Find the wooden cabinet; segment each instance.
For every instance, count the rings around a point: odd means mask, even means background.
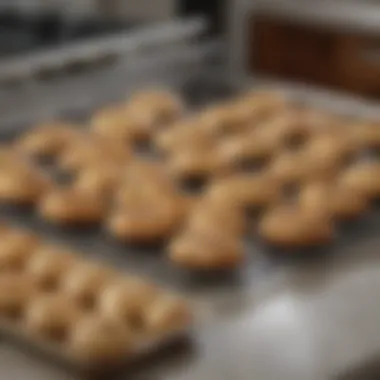
[[[256,72],[288,80],[295,80],[347,90],[367,95],[380,96],[380,38],[332,28],[327,29],[322,26],[302,24],[263,15],[255,15],[250,24],[249,52],[250,68]]]

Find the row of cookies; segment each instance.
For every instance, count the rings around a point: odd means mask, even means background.
[[[0,328],[11,332],[19,338],[28,340],[33,344],[47,348],[76,364],[92,367],[100,367],[120,364],[127,359],[139,354],[140,346],[149,343],[159,342],[177,331],[188,328],[191,318],[191,314],[186,302],[155,284],[142,278],[123,275],[101,263],[92,262],[71,249],[50,243],[28,231],[2,224],[0,234]]]

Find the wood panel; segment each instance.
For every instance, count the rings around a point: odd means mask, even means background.
[[[343,30],[325,30],[321,27],[294,24],[280,19],[263,15],[252,18],[250,30],[249,47],[250,67],[257,72],[289,80],[294,80],[337,88],[368,95],[380,95],[380,39],[372,36],[354,35]]]

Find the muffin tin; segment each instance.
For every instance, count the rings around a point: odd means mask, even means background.
[[[92,372],[115,370],[163,345],[173,342],[186,334],[192,322],[192,313],[187,302],[161,287],[141,277],[124,275],[101,262],[86,259],[71,249],[43,239],[30,231],[14,227],[3,225],[1,229],[0,316],[0,328],[1,332],[76,369]]]

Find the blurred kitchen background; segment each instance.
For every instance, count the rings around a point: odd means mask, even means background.
[[[14,95],[20,104],[24,98],[24,113],[34,114],[36,119],[48,111],[54,113],[54,105],[58,103],[60,108],[90,108],[125,95],[125,87],[132,88],[131,80],[140,77],[161,78],[166,84],[177,76],[181,76],[181,84],[196,103],[228,96],[242,85],[249,86],[255,81],[268,78],[292,83],[303,83],[362,96],[376,98],[380,93],[380,5],[377,1],[329,0],[74,0],[0,0],[0,112],[7,112],[14,100],[8,91],[10,86],[18,85],[18,93]],[[30,91],[43,95],[30,104]],[[93,75],[94,67],[109,68]],[[139,69],[139,74],[130,70],[133,65]],[[100,82],[107,91],[99,92]],[[53,87],[46,79],[55,81]],[[26,88],[27,81],[34,84]],[[45,101],[52,101],[47,107]],[[7,97],[1,96],[5,90]],[[122,75],[126,82],[120,80]],[[98,87],[90,87],[96,83]]]

